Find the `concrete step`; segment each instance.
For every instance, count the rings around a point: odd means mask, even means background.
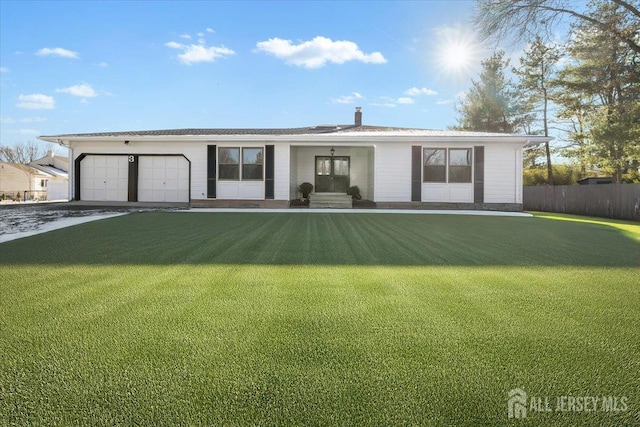
[[[351,200],[352,198],[353,197],[344,193],[313,193],[309,196],[310,200],[346,200]]]
[[[312,193],[309,198],[310,202],[309,207],[312,208],[322,209],[325,208],[340,208],[338,209],[352,208],[352,197],[344,193]]]
[[[352,208],[352,201],[345,202],[325,201],[314,201],[310,198],[309,208],[314,209],[348,209]]]

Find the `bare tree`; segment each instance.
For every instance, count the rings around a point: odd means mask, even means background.
[[[499,39],[513,35],[516,40],[522,41],[549,31],[563,19],[568,18],[574,21],[591,24],[603,32],[625,44],[635,52],[640,53],[640,39],[638,33],[626,31],[615,26],[595,14],[578,9],[579,5],[584,5],[585,3],[568,0],[478,0],[473,20],[482,35],[486,37]],[[640,19],[640,3],[636,0],[610,0],[621,7],[625,14],[634,19]]]
[[[40,144],[30,141],[26,143],[19,143],[12,147],[3,145],[0,145],[0,161],[11,163],[23,164],[27,164],[35,160],[44,156],[50,147],[44,147]]]

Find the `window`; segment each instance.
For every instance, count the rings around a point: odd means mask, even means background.
[[[242,148],[242,180],[263,180],[263,148]]]
[[[449,149],[449,177],[448,182],[453,183],[471,183],[471,155],[471,149]]]
[[[423,151],[423,182],[442,183],[472,183],[472,149],[468,148],[461,149],[425,148]]]
[[[257,180],[263,180],[263,162],[264,155],[263,148],[255,148],[221,147],[218,152],[219,156],[218,167],[218,179],[222,181]]]
[[[423,149],[423,182],[446,182],[446,149]]]
[[[219,148],[219,180],[239,180],[240,174],[239,154],[241,150],[238,148]]]
[[[42,188],[46,188],[47,186],[47,184],[48,180],[42,179],[41,180],[40,185]]]

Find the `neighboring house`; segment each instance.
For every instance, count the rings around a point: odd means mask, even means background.
[[[64,156],[56,156],[53,151],[48,151],[46,155],[29,163],[29,166],[52,176],[47,182],[46,195],[46,200],[69,200],[69,178],[68,174],[69,168],[69,158]]]
[[[543,143],[551,138],[535,136],[368,126],[362,125],[362,113],[357,107],[354,124],[283,129],[190,129],[114,132],[44,136],[39,139],[64,145],[70,148],[71,198],[75,200],[177,202],[216,206],[223,200],[258,200],[269,206],[287,206],[288,200],[300,198],[299,183],[311,182],[315,193],[345,193],[349,186],[358,186],[364,199],[375,201],[381,207],[409,205],[515,209],[522,209],[522,150],[525,146]]]
[[[17,200],[26,200],[28,199],[45,200],[48,181],[54,177],[52,175],[28,165],[12,163],[0,162],[0,194],[5,198]]]
[[[69,189],[68,170],[68,157],[56,156],[50,150],[45,157],[33,161],[28,164],[0,163],[0,194],[4,194],[5,198],[25,200],[68,200]]]

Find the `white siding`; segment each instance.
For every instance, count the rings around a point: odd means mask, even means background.
[[[48,182],[46,200],[68,200],[68,192],[69,188],[67,179],[54,180],[50,179]]]
[[[290,160],[290,147],[288,143],[276,144],[274,147],[274,200],[290,200],[290,174],[289,170]]]
[[[411,144],[409,143],[388,142],[376,144],[375,163],[375,187],[374,200],[378,202],[411,202]]]
[[[368,150],[367,162],[368,166],[367,181],[367,187],[365,191],[364,189],[362,195],[364,199],[374,200],[375,196],[375,158],[376,154],[375,151],[375,147],[370,147]]]
[[[485,169],[484,192],[484,203],[521,203],[522,168],[521,147],[517,144],[499,144],[495,143],[485,145]]]
[[[289,199],[291,200],[299,198],[298,185],[302,182],[298,180],[297,172],[298,166],[297,148],[289,145],[289,157],[290,161],[289,172],[289,186],[290,192]]]
[[[460,203],[473,203],[474,199],[473,187],[473,183],[422,183],[422,202],[437,202]]]

